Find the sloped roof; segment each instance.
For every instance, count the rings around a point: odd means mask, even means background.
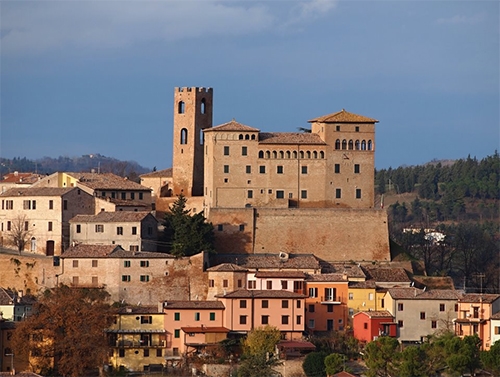
[[[13,173],[9,173],[3,176],[0,182],[3,183],[11,183],[28,184],[33,183],[39,180],[40,175],[39,174],[31,173],[25,173],[15,172]]]
[[[140,175],[141,178],[146,177],[146,178],[163,177],[172,177],[172,173],[173,169],[172,168],[168,168],[162,170],[154,171]]]
[[[219,301],[211,300],[213,301],[164,301],[164,309],[209,309],[225,309],[223,303]]]
[[[222,295],[218,295],[215,297],[232,298],[289,298],[293,299],[304,298],[307,296],[300,294],[285,290],[256,290],[240,289]]]
[[[495,301],[500,298],[500,294],[488,294],[472,293],[468,293],[470,294],[465,294],[461,297],[459,301],[461,302],[472,303],[481,303],[479,302],[487,303],[491,303]]]
[[[121,177],[111,173],[79,173],[69,172],[65,173],[79,180],[79,184],[86,186],[94,190],[126,190],[147,191],[151,191],[151,189],[147,187],[141,185],[126,178]]]
[[[326,273],[330,273],[345,274],[350,278],[366,278],[366,275],[361,266],[357,264],[345,263],[334,263],[330,262],[322,261],[322,272]]]
[[[294,278],[305,279],[306,275],[306,274],[300,271],[259,271],[254,274],[258,278]]]
[[[125,306],[125,307],[118,308],[117,313],[122,314],[163,314],[163,311],[158,311],[158,306]]]
[[[278,253],[275,254],[254,254],[250,255],[240,254],[218,254],[212,255],[210,260],[212,265],[216,265],[224,263],[233,263],[248,269],[302,269],[300,270],[309,269],[320,270],[320,264],[317,258],[312,254],[289,254],[289,258],[285,260],[279,258]]]
[[[77,245],[71,246],[61,255],[61,258],[106,258],[149,259],[175,259],[172,255],[164,253],[143,251],[135,251],[125,250],[119,245],[102,245],[78,244]]]
[[[366,281],[349,281],[348,286],[350,287],[348,288],[361,289],[371,289],[376,288],[376,282],[373,280],[370,280]]]
[[[270,133],[263,132],[259,134],[259,144],[295,144],[318,145],[327,145],[321,138],[318,134],[305,132],[295,133],[278,132]]]
[[[461,291],[453,290],[434,290],[420,289],[413,287],[407,287],[405,288],[392,288],[388,289],[388,294],[390,294],[393,299],[399,299],[422,300],[458,300],[462,295]]]
[[[23,305],[30,305],[34,303],[35,299],[31,296],[21,296],[17,293],[9,289],[6,289],[2,287],[0,287],[0,305],[6,306],[18,304]],[[17,301],[19,298],[19,302]]]
[[[77,189],[74,187],[65,188],[51,187],[24,187],[22,188],[12,188],[1,194],[0,196],[5,197],[10,197],[17,196],[26,197],[49,196],[62,196],[71,191]]]
[[[245,268],[232,263],[223,263],[209,268],[208,267],[207,271],[214,272],[244,272],[249,271]]]
[[[98,222],[102,223],[111,222],[115,223],[118,222],[139,222],[143,220],[148,216],[152,217],[157,221],[151,214],[150,212],[140,211],[122,211],[112,212],[102,211],[95,215],[77,215],[68,222],[73,223],[93,223]]]
[[[308,275],[306,279],[307,281],[312,282],[346,282],[347,284],[347,279],[343,278],[346,276],[344,274],[332,273],[327,273],[325,274],[321,273],[323,274],[318,274]]]
[[[238,122],[234,119],[229,122],[219,125],[215,126],[211,128],[207,128],[203,130],[204,132],[219,131],[238,131],[255,132],[259,132],[260,130],[256,128],[245,125]]]
[[[400,267],[368,267],[362,266],[368,279],[372,279],[378,282],[401,282],[410,283],[411,281],[405,269]]]
[[[389,311],[385,310],[371,310],[369,311],[361,311],[357,313],[354,314],[354,316],[356,316],[362,314],[369,316],[371,318],[394,318],[392,314]]]
[[[310,123],[316,122],[327,123],[378,123],[378,120],[370,118],[360,115],[348,112],[343,108],[341,111],[334,113],[322,116],[308,121]]]
[[[181,330],[185,332],[186,333],[226,333],[230,332],[230,330],[224,327],[216,327],[201,326],[197,327],[181,327]]]

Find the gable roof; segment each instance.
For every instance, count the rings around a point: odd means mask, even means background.
[[[74,178],[78,179],[79,184],[83,185],[90,188],[94,190],[126,190],[147,191],[151,191],[151,189],[147,187],[141,185],[126,178],[121,177],[111,173],[81,173],[69,172],[65,174],[67,174]]]
[[[145,178],[164,177],[172,177],[172,173],[173,169],[172,168],[168,168],[162,170],[154,171],[140,175],[141,178],[145,177]]]
[[[283,290],[256,290],[240,289],[224,294],[220,295],[216,295],[216,297],[231,298],[287,298],[296,299],[305,298],[306,296],[302,294],[295,293],[291,291]]]
[[[209,268],[208,267],[207,271],[212,272],[244,272],[249,271],[245,268],[232,263],[223,263]]]
[[[265,268],[270,269],[298,269],[302,270],[307,269],[320,270],[320,264],[317,258],[312,254],[289,254],[288,260],[283,260],[279,258],[278,254],[254,254],[250,255],[240,254],[216,254],[211,256],[210,260],[212,265],[216,265],[224,263],[232,263],[248,269],[261,269]]]
[[[306,274],[300,271],[259,271],[255,273],[255,277],[260,278],[290,278],[305,279],[306,275]]]
[[[316,122],[327,123],[378,123],[378,120],[370,118],[360,115],[348,112],[343,108],[341,111],[334,113],[322,116],[308,121],[310,123]]]
[[[292,133],[280,132],[276,132],[270,133],[264,132],[259,134],[259,144],[295,144],[318,145],[327,145],[321,138],[318,134],[306,132]]]
[[[102,245],[78,244],[69,247],[61,256],[61,258],[113,258],[156,259],[175,259],[172,255],[164,253],[143,251],[135,251],[125,250],[119,245]]]
[[[327,273],[325,274],[321,273],[323,274],[318,274],[308,275],[306,279],[309,282],[343,282],[347,283],[347,276],[343,274],[335,273]]]
[[[3,176],[0,182],[3,183],[27,184],[35,183],[35,182],[39,180],[40,176],[39,174],[32,173],[28,173],[12,172],[14,173],[9,173]]]
[[[492,303],[498,299],[500,299],[500,294],[488,294],[472,293],[468,293],[470,294],[465,294],[461,297],[459,301],[461,302],[472,303],[481,303],[479,302],[488,303]]]
[[[163,304],[165,310],[174,309],[225,309],[223,302],[211,300],[213,301],[165,301]]]
[[[140,222],[146,218],[146,217],[151,216],[156,222],[157,220],[150,212],[140,211],[122,211],[112,212],[102,211],[95,215],[77,215],[68,222],[73,223],[78,223],[76,222],[85,223],[93,223],[98,222],[102,223],[109,222]]]
[[[368,279],[372,279],[378,282],[389,282],[410,283],[411,281],[405,269],[400,267],[368,267],[362,266]]]
[[[238,122],[234,119],[229,122],[213,127],[204,129],[203,131],[205,132],[218,131],[240,131],[255,132],[259,132],[260,130],[256,128],[245,125]]]
[[[452,290],[434,290],[420,289],[413,287],[407,287],[403,288],[390,288],[387,293],[394,299],[427,300],[458,300],[462,295],[462,291]]]
[[[35,300],[32,296],[24,296],[17,293],[11,290],[0,287],[0,305],[4,306],[8,306],[17,304],[24,305],[29,304],[27,305],[33,304]]]
[[[371,310],[367,311],[361,311],[354,314],[353,317],[357,316],[362,314],[367,316],[371,318],[394,318],[392,314],[389,311],[385,310]]]
[[[65,188],[51,187],[24,187],[22,188],[12,188],[4,192],[0,196],[5,197],[15,197],[19,196],[24,197],[50,196],[58,196],[60,197],[73,190],[78,189],[74,187]]]

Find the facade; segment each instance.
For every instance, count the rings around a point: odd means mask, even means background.
[[[28,370],[29,364],[27,358],[20,355],[15,355],[13,351],[12,339],[16,326],[15,322],[5,320],[0,313],[0,372],[10,372],[5,375],[13,375],[17,371],[23,371]]]
[[[172,168],[156,171],[140,175],[141,183],[142,186],[150,188],[153,200],[154,202],[159,197],[173,197],[173,187]]]
[[[78,243],[104,245],[106,244],[119,245],[125,250],[136,251],[157,251],[158,233],[158,222],[154,216],[149,212],[136,212],[130,211],[108,212],[100,212],[96,215],[78,215],[70,220],[70,243]]]
[[[500,311],[491,316],[491,342],[490,346],[494,344],[496,342],[500,340]]]
[[[15,172],[6,174],[1,178],[0,183],[0,194],[12,188],[24,188],[29,187],[40,179],[40,175],[33,173],[20,173],[16,171]]]
[[[481,346],[482,350],[488,350],[493,343],[492,332],[492,316],[500,312],[500,295],[496,294],[466,294],[458,299],[458,315],[454,321],[455,327],[455,334],[459,336],[478,335],[481,340]]]
[[[423,341],[425,337],[440,331],[452,331],[454,321],[457,317],[458,301],[461,296],[461,292],[453,290],[428,290],[409,287],[407,288],[390,288],[385,296],[384,301],[385,307],[394,317],[398,327],[397,335],[399,342],[418,342]]]
[[[363,343],[367,343],[377,339],[380,336],[385,336],[396,337],[397,333],[397,324],[394,320],[394,318],[390,312],[385,310],[373,310],[369,311],[357,312],[353,317],[353,323],[354,337],[359,341]]]
[[[4,320],[15,321],[21,321],[23,320],[32,313],[32,307],[34,303],[34,298],[30,297],[24,296],[22,291],[18,291],[16,292],[10,289],[7,289],[0,287],[0,312]]]
[[[157,306],[128,306],[119,309],[116,314],[114,324],[107,330],[108,342],[111,349],[110,354],[110,364],[114,370],[119,370],[125,368],[130,371],[150,371],[152,365],[163,365],[165,361],[166,341],[166,333],[164,325],[164,312]]]
[[[22,229],[26,232],[28,241],[24,250],[43,255],[59,255],[68,248],[70,239],[69,220],[78,214],[93,214],[95,210],[95,204],[94,199],[91,195],[76,187],[58,188],[32,186],[28,188],[18,189],[12,189],[0,195],[1,204],[0,215],[0,229],[4,246],[16,248],[16,246],[9,242],[9,235],[17,229]]]

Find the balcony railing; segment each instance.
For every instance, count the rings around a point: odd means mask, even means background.
[[[332,296],[321,296],[320,298],[321,303],[332,304],[341,304],[342,302],[342,297],[340,296],[336,297]]]

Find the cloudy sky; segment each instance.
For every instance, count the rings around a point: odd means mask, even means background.
[[[134,160],[146,167],[162,169],[170,166],[172,157],[173,87],[212,87],[214,91],[214,126],[233,119],[265,131],[295,132],[310,119],[343,109],[377,119],[376,168],[422,164],[434,159],[453,159],[474,156],[481,158],[493,154],[499,145],[499,1],[342,1],[322,0],[300,1],[190,1],[111,1],[39,1],[0,1],[1,32],[0,99],[1,110],[0,157],[70,157],[96,153],[124,160]]]

